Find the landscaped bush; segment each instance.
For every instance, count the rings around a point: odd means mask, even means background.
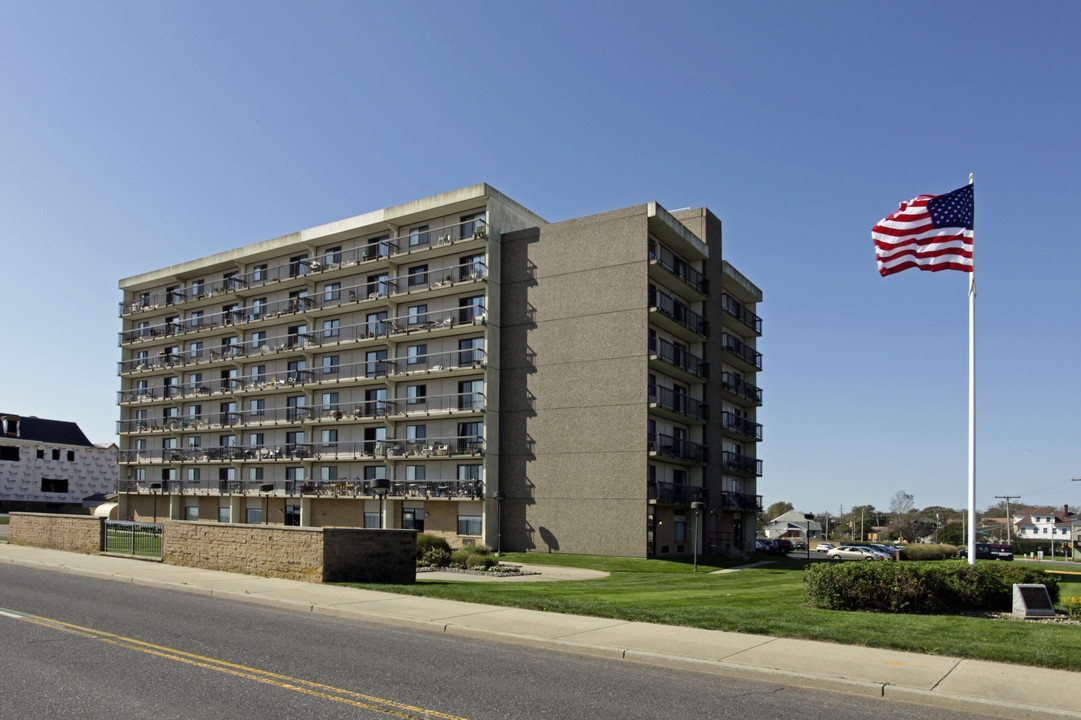
[[[1067,597],[1063,599],[1064,608],[1068,616],[1072,619],[1077,620],[1081,620],[1081,596],[1075,596],[1073,597]]]
[[[1053,601],[1057,600],[1059,591],[1057,579],[1038,569],[1021,566],[985,563],[974,565],[958,562],[923,564],[907,562],[853,563],[836,564],[817,563],[805,569],[803,580],[811,605],[827,609],[920,614],[930,614],[969,611],[1009,611],[1013,601],[1012,586],[1016,583],[1045,585]]]
[[[952,559],[957,557],[958,548],[956,546],[947,544],[910,544],[902,546],[899,550],[899,560],[908,560],[919,561]]]
[[[498,563],[498,561],[491,553],[491,549],[483,545],[477,546],[468,546],[457,549],[452,552],[450,562],[451,566],[466,569],[473,569],[484,570]]]
[[[417,567],[446,567],[451,561],[451,553],[447,540],[434,536],[420,533],[417,537]]]

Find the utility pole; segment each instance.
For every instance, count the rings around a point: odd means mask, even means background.
[[[1020,496],[994,496],[998,499],[1005,499],[1007,508],[1006,506],[1007,515],[1006,519],[1007,537],[1007,545],[1012,543],[1011,535],[1012,517],[1010,510],[1010,499],[1020,499]]]

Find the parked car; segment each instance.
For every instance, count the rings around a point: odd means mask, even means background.
[[[1013,560],[1013,552],[1011,545],[1005,545],[982,543],[976,543],[976,559]],[[963,547],[958,552],[958,557],[968,559],[968,547]]]
[[[888,555],[891,559],[895,559],[899,550],[897,546],[877,544],[869,546],[873,549],[878,550]]]
[[[822,552],[826,552],[831,549],[835,547],[833,543],[829,542],[819,542],[815,548],[816,551]]]
[[[773,546],[771,541],[766,539],[756,539],[756,551],[764,552],[768,552],[772,550]]]
[[[807,550],[807,543],[802,540],[798,540],[794,542],[794,550]]]
[[[849,560],[880,561],[888,558],[886,554],[868,547],[862,546],[858,546],[842,545],[842,546],[830,549],[827,553],[827,558],[834,561]]]
[[[792,541],[785,538],[779,538],[774,541],[778,552],[784,553],[791,552],[794,548]]]

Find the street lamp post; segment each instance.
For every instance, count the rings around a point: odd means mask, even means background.
[[[699,538],[700,532],[699,532],[701,517],[701,512],[706,506],[704,502],[691,502],[691,508],[695,513],[695,531],[693,551],[694,563],[694,572],[697,572],[697,561]]]
[[[384,500],[388,492],[390,485],[389,479],[385,478],[379,478],[374,480],[373,487],[378,498],[379,502],[379,529],[384,529]]]
[[[810,543],[810,522],[814,520],[814,515],[810,513],[805,513],[804,516],[806,521],[805,532],[805,547],[806,557],[809,561]]]
[[[264,521],[264,525],[268,525],[269,507],[269,494],[273,489],[273,484],[262,484],[260,487],[260,492],[263,493],[264,499],[264,510],[263,515]]]
[[[497,556],[501,554],[501,508],[503,500],[506,498],[506,493],[501,490],[497,490],[491,495],[496,502],[497,513],[496,518],[496,548],[495,553]]]
[[[150,486],[151,492],[153,499],[153,522],[156,523],[157,521],[156,514],[157,496],[158,492],[162,487],[162,483],[151,483]]]

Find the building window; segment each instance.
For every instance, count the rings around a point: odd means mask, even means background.
[[[402,508],[402,516],[401,529],[414,529],[419,531],[423,531],[424,511],[422,508]]]
[[[457,531],[458,535],[476,536],[480,536],[482,531],[482,520],[481,516],[475,515],[460,515],[458,517],[458,527]]]
[[[257,331],[252,334],[252,348],[257,349],[266,346],[267,342],[266,340],[267,336],[266,331]]]
[[[340,320],[338,319],[323,320],[323,339],[339,337],[340,333]]]
[[[686,523],[685,516],[676,516],[674,520],[674,534],[673,541],[676,543],[684,543],[686,540]]]
[[[409,482],[420,482],[426,480],[426,467],[423,465],[406,465],[406,480]]]
[[[484,309],[483,304],[484,300],[484,296],[473,296],[475,297],[459,298],[459,323],[469,323],[481,319],[484,313]]]
[[[408,288],[411,289],[425,286],[428,282],[428,267],[426,264],[414,266],[408,269]]]
[[[218,522],[225,523],[231,522],[231,515],[229,507],[218,507]]]
[[[320,469],[320,480],[324,482],[336,482],[338,479],[338,468],[335,466],[322,466]]]
[[[407,365],[416,365],[423,364],[426,358],[427,352],[426,344],[419,344],[415,345],[407,346]]]
[[[196,506],[186,506],[185,509],[185,515],[184,519],[188,521],[197,521],[199,518],[199,508]]]
[[[367,529],[379,529],[381,524],[380,521],[380,516],[378,512],[366,512],[364,514],[364,527]]]
[[[475,213],[460,217],[461,229],[461,238],[471,238],[483,232],[484,224],[484,213]]]
[[[333,356],[326,356],[322,357],[322,371],[324,375],[337,374],[339,367],[339,358],[338,354]]]
[[[337,392],[324,392],[321,396],[322,401],[321,408],[324,412],[331,412],[337,410],[339,396]]]
[[[11,461],[18,462],[20,459],[20,452],[18,447],[14,446],[0,446],[0,460],[5,461]]]
[[[287,504],[285,508],[285,513],[284,524],[287,526],[300,526],[301,514],[300,505],[291,504]]]
[[[336,265],[341,263],[341,249],[340,245],[335,247],[327,248],[324,251],[324,265],[327,266]]]
[[[427,304],[419,304],[421,305],[410,306],[407,310],[407,325],[414,326],[427,322]]]
[[[60,450],[58,449],[52,449],[52,460],[57,461],[60,459]]]
[[[268,267],[265,263],[254,267],[252,271],[252,282],[265,282],[267,279],[267,273]]]
[[[43,477],[41,480],[41,492],[46,493],[68,493],[68,479],[52,479]]]
[[[257,507],[255,508],[246,508],[246,524],[262,524],[262,509]]]
[[[411,385],[406,388],[407,405],[423,405],[426,400],[426,385]]]
[[[291,257],[289,263],[289,277],[296,277],[306,275],[308,271],[307,254],[300,255]]]
[[[67,461],[72,462],[75,460],[75,453],[72,449],[67,452]],[[173,412],[175,417],[176,408],[172,408]]]
[[[410,229],[409,233],[408,244],[410,248],[429,244],[429,239],[428,226],[424,225]]]
[[[341,286],[340,283],[328,283],[324,285],[324,302],[331,302],[340,300],[341,295],[340,290]]]

